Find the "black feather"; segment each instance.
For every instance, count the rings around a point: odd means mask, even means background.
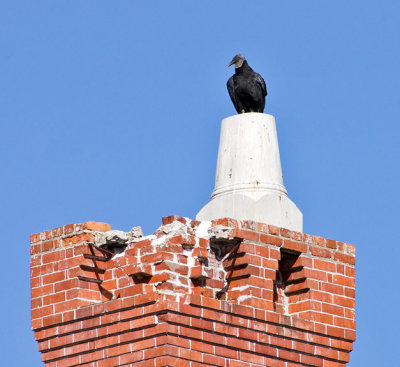
[[[231,99],[237,112],[239,113],[252,112],[263,112],[265,107],[265,98],[267,94],[266,84],[262,77],[258,73],[254,72],[248,64],[246,60],[244,60],[241,66],[236,68],[235,73],[227,82],[227,88]]]

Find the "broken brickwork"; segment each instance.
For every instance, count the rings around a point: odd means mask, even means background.
[[[137,229],[130,232],[112,231],[108,224],[91,222],[69,225],[31,236],[32,326],[45,366],[230,366],[320,366],[346,366],[355,336],[355,249],[352,245],[250,221],[239,221],[226,218],[208,222],[200,222],[176,216],[163,218],[163,225],[152,235],[143,237]]]

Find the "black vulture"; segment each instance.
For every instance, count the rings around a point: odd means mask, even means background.
[[[262,77],[258,73],[254,72],[247,62],[243,55],[237,54],[228,65],[228,67],[235,64],[235,74],[228,80],[227,85],[228,92],[236,110],[239,114],[249,112],[263,112],[265,105],[265,97],[267,93],[266,85]]]

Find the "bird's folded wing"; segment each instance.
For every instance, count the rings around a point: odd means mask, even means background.
[[[261,87],[262,91],[265,97],[266,95],[267,97],[267,90],[266,85],[264,80],[258,73],[254,73],[255,82],[259,84]]]
[[[236,98],[234,88],[234,84],[233,77],[231,77],[227,82],[227,88],[231,99],[235,107],[236,109],[237,107]]]

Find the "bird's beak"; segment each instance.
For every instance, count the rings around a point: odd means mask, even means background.
[[[235,60],[234,59],[226,66],[229,67],[235,63]]]

